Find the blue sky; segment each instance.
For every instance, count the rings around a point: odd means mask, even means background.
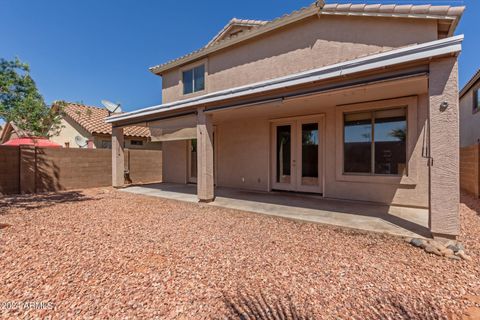
[[[47,103],[57,100],[75,101],[98,106],[102,98],[122,103],[126,111],[161,103],[161,78],[149,73],[148,67],[167,61],[199,48],[209,41],[231,18],[271,19],[310,4],[314,0],[248,0],[236,1],[214,0],[195,1],[191,0],[176,1],[172,0],[76,0],[0,0],[0,57],[10,59],[16,56],[30,64],[33,76]],[[464,84],[480,66],[478,55],[480,47],[478,24],[480,5],[479,0],[451,1],[410,1],[399,0],[395,1],[347,1],[355,3],[427,3],[447,5],[467,5],[467,10],[456,33],[465,35],[464,49],[460,59],[460,86]]]

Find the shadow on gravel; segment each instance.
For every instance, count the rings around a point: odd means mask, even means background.
[[[462,191],[460,201],[469,208],[474,211],[478,215],[480,215],[480,199],[477,199],[473,196],[467,193],[463,192]]]
[[[30,210],[39,209],[52,206],[57,204],[66,203],[94,200],[94,198],[85,195],[80,192],[76,191],[69,191],[71,192],[48,193],[44,194],[26,195],[17,195],[5,196],[0,199],[0,215],[7,214],[10,209],[21,209]]]
[[[291,296],[284,298],[273,297],[267,298],[263,293],[251,294],[240,292],[234,296],[224,294],[224,301],[227,311],[226,319],[235,320],[312,320],[317,318],[313,309],[313,302],[306,302],[302,304],[296,304],[293,300]],[[338,315],[341,319],[346,316],[350,319],[381,320],[387,319],[410,320],[446,320],[451,318],[447,312],[437,303],[429,299],[424,299],[416,297],[411,297],[389,296],[391,297],[379,298],[373,305],[367,305],[363,304],[357,308],[352,306],[348,310],[344,310],[343,314]]]
[[[298,305],[294,303],[291,296],[284,298],[273,297],[267,298],[263,293],[255,294],[251,294],[239,292],[236,296],[231,296],[224,293],[224,301],[228,311],[227,319],[232,320],[240,319],[239,320],[249,319],[254,320],[282,320],[286,319],[305,320],[311,320],[315,319],[313,315],[311,304],[306,302],[302,305]]]

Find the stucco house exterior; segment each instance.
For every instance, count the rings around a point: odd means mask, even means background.
[[[62,109],[61,114],[61,127],[59,132],[49,139],[65,147],[76,148],[80,147],[75,141],[75,137],[79,136],[88,141],[87,145],[81,147],[90,148],[111,148],[111,126],[105,123],[105,120],[109,115],[108,111],[104,108],[89,106],[77,103],[67,103]],[[125,130],[124,135],[125,148],[136,149],[161,149],[161,142],[151,143],[149,128],[138,126],[132,126]],[[58,105],[53,104],[53,108],[58,108]]]
[[[454,36],[454,32],[463,12],[463,7],[419,5],[346,5],[328,4],[318,1],[310,6],[271,21],[244,20],[234,19],[205,47],[171,61],[153,67],[149,70],[163,79],[163,104],[109,117],[105,120],[113,126],[112,146],[113,176],[112,185],[118,187],[124,185],[123,134],[131,125],[148,127],[153,141],[163,141],[163,178],[165,182],[185,184],[196,182],[198,199],[204,202],[214,201],[216,186],[263,191],[281,191],[316,194],[328,198],[372,202],[401,207],[429,208],[429,228],[433,236],[451,238],[459,234],[459,163],[458,58],[464,36]]]
[[[480,143],[480,98],[479,94],[480,84],[480,69],[476,73],[464,87],[460,92],[459,96],[460,102],[460,143],[461,147],[465,147]]]

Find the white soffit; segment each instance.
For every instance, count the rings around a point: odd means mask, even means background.
[[[256,83],[224,90],[192,98],[159,105],[113,116],[106,118],[106,123],[113,123],[126,120],[130,120],[151,115],[157,115],[166,112],[179,110],[204,104],[219,102],[228,99],[239,98],[250,95],[264,93],[278,89],[287,88],[310,83],[377,69],[385,68],[425,59],[432,59],[436,57],[460,53],[464,35],[457,36],[406,47],[343,62],[303,72]]]

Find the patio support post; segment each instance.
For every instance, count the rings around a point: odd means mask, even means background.
[[[429,90],[429,111],[430,161],[429,165],[430,193],[429,223],[431,231],[434,237],[443,238],[455,238],[459,233],[459,203],[460,199],[459,186],[459,107],[458,84],[458,65],[456,56],[430,62]]]
[[[112,187],[122,187],[125,181],[124,174],[124,141],[123,128],[116,127],[112,127]]]
[[[212,116],[204,113],[204,109],[199,107],[197,114],[197,182],[197,195],[200,202],[210,202],[214,200],[214,179],[213,174],[214,170],[213,135]]]

